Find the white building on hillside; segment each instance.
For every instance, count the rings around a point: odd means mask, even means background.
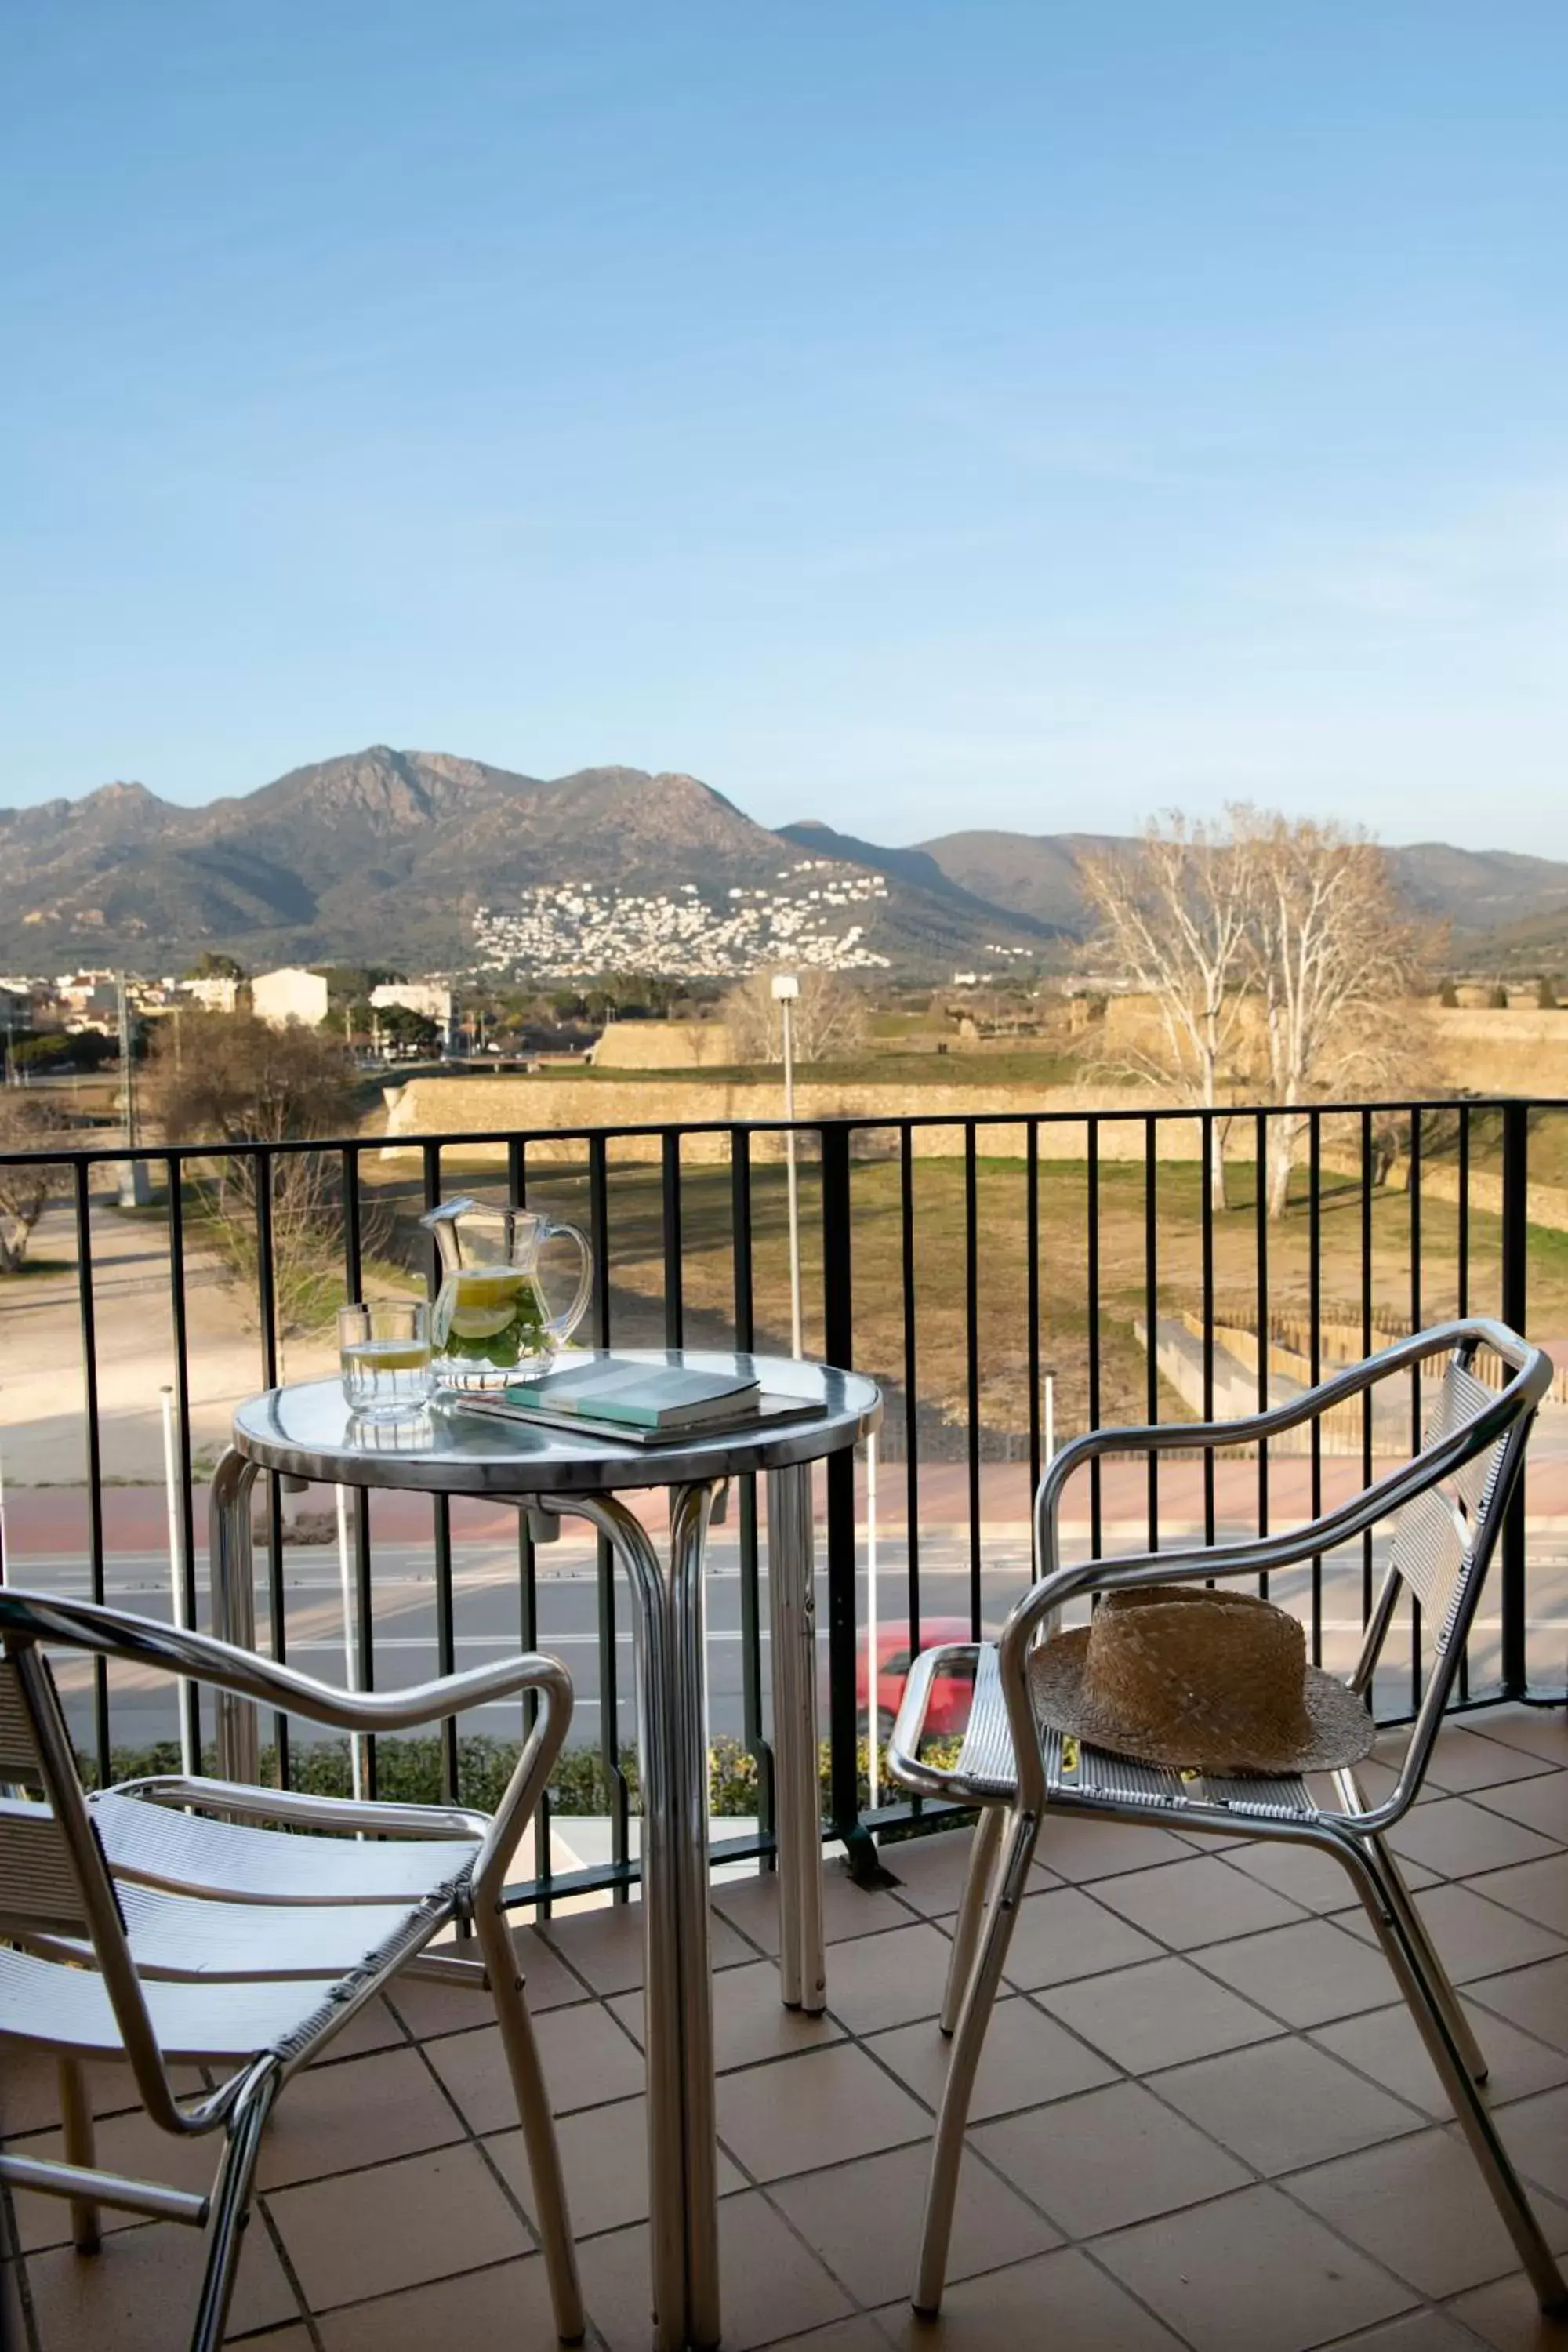
[[[204,1010],[231,1014],[236,1009],[240,983],[232,977],[212,976],[186,980],[177,983],[178,988]]]
[[[328,983],[323,974],[297,967],[286,967],[255,976],[251,984],[252,1005],[257,1016],[272,1025],[281,1027],[294,1021],[305,1025],[319,1025],[327,1016],[329,1004]]]
[[[437,1023],[445,1041],[452,1039],[456,1020],[456,1003],[451,990],[443,983],[431,980],[380,983],[371,991],[370,1003],[374,1009],[404,1008]]]

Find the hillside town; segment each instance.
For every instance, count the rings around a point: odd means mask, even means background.
[[[613,969],[650,970],[675,978],[735,977],[768,962],[788,961],[838,971],[888,969],[891,959],[867,945],[864,920],[837,925],[837,916],[888,899],[886,877],[809,856],[776,875],[773,887],[731,887],[719,906],[710,905],[695,882],[683,881],[675,892],[641,895],[597,888],[593,883],[567,881],[530,890],[512,911],[480,907],[473,925],[479,963],[486,970],[543,978],[589,977]]]

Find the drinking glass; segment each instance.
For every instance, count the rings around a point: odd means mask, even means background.
[[[388,1422],[407,1419],[424,1410],[433,1387],[428,1303],[422,1301],[376,1301],[345,1306],[339,1310],[340,1359],[345,1398],[353,1412],[371,1421]]]

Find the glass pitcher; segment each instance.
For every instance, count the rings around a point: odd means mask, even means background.
[[[462,1198],[443,1202],[420,1221],[437,1238],[444,1276],[432,1318],[433,1370],[437,1382],[447,1389],[490,1389],[544,1372],[576,1327],[589,1301],[594,1266],[587,1239],[574,1226],[517,1206],[498,1207]],[[540,1257],[546,1244],[563,1236],[574,1244],[582,1260],[575,1292],[564,1312],[552,1315],[540,1280]]]

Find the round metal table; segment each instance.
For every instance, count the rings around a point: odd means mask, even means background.
[[[661,2352],[715,2346],[721,2336],[709,1907],[703,1568],[715,1491],[734,1475],[765,1474],[781,1906],[781,1982],[787,2005],[824,2006],[811,1465],[871,1433],[880,1423],[880,1394],[867,1378],[795,1360],[711,1353],[616,1349],[617,1357],[756,1375],[765,1393],[797,1396],[822,1408],[814,1418],[647,1449],[469,1412],[450,1394],[414,1424],[366,1425],[351,1414],[337,1379],[271,1390],[240,1406],[210,1492],[213,1630],[226,1640],[256,1646],[249,1489],[263,1469],[325,1484],[486,1496],[588,1520],[609,1542],[632,1590],[643,1814],[642,1853],[651,2254],[656,2343]],[[219,1770],[226,1777],[255,1780],[259,1759],[256,1712],[247,1701],[219,1700]],[[669,1491],[668,1562],[623,1496],[648,1488]]]

